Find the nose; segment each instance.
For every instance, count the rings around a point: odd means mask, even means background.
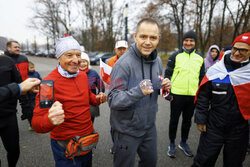
[[[72,59],[72,62],[78,64],[78,58],[75,54]]]
[[[240,51],[238,49],[233,53],[236,55],[240,55]]]
[[[145,42],[146,44],[150,44],[150,38],[148,37]]]

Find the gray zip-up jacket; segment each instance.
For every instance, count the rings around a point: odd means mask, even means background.
[[[111,75],[111,87],[110,91],[108,95],[108,100],[109,106],[111,110],[110,121],[111,127],[118,132],[126,134],[137,137],[144,135],[147,130],[155,125],[156,113],[158,110],[158,106],[157,102],[159,91],[160,85],[160,81],[159,76],[162,75],[162,69],[163,67],[161,59],[159,58],[157,50],[155,50],[150,54],[148,58],[144,59],[141,55],[134,43],[129,50],[116,62],[112,70]],[[153,85],[154,91],[152,94],[145,96],[140,89],[139,84],[143,79],[150,79]]]

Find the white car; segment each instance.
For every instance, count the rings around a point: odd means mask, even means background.
[[[4,51],[2,50],[0,50],[0,55],[4,55]]]

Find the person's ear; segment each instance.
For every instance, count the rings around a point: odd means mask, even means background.
[[[135,31],[134,36],[134,41],[136,42],[137,33]]]

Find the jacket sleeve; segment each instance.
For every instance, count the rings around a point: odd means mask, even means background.
[[[205,74],[205,68],[204,61],[203,63],[200,70],[199,80],[199,84],[200,84]]]
[[[174,53],[169,57],[165,72],[164,78],[166,78],[171,79],[175,66],[175,59],[178,53],[177,51],[176,53]]]
[[[19,101],[23,112],[25,109],[25,111],[30,112],[31,108],[31,102],[29,98],[28,94],[23,95],[19,96]],[[11,76],[13,81],[17,83],[21,83],[23,81],[21,75],[18,71],[16,67],[14,67],[12,71],[12,72]]]
[[[42,79],[39,73],[37,71],[38,77],[38,79],[42,80]]]
[[[121,65],[117,65],[113,67],[111,74],[111,79],[110,90],[108,94],[108,100],[109,106],[111,109],[118,110],[127,109],[125,108],[129,107],[144,97],[144,95],[141,90],[139,86],[139,83],[137,86],[130,88],[128,88],[129,74],[128,70],[124,70],[122,66]]]
[[[33,129],[38,133],[46,133],[50,131],[55,127],[57,127],[51,123],[48,117],[49,109],[47,108],[40,108],[39,105],[39,92],[36,97],[36,101],[35,103],[36,105],[34,111],[33,110],[32,125]]]
[[[20,95],[20,88],[17,84],[22,82],[22,80],[21,76],[14,63],[13,60],[5,56],[2,56],[1,59],[1,66],[2,64],[4,65],[3,68],[5,67],[9,69],[8,72],[10,69],[10,73],[7,75],[10,75],[10,79],[9,83],[0,87],[0,102],[7,100],[10,98],[18,98]],[[5,76],[0,76],[3,77]]]
[[[0,87],[0,102],[4,101],[10,98],[18,97],[20,94],[20,89],[17,83],[10,83],[10,84]]]
[[[96,96],[91,90],[90,85],[88,91],[89,89],[89,100],[90,104],[96,106],[100,104],[101,103],[97,101],[96,98],[97,94]]]
[[[96,75],[95,78],[96,76],[95,84],[98,90],[98,94],[101,92],[103,92],[104,94],[105,90],[105,86],[103,82],[100,78],[100,77],[96,71],[95,70]]]
[[[207,123],[207,119],[209,112],[209,106],[212,93],[212,88],[211,81],[208,81],[208,82],[201,86],[198,92],[197,96],[197,100],[195,110],[195,115],[194,122],[198,124],[205,124]]]

